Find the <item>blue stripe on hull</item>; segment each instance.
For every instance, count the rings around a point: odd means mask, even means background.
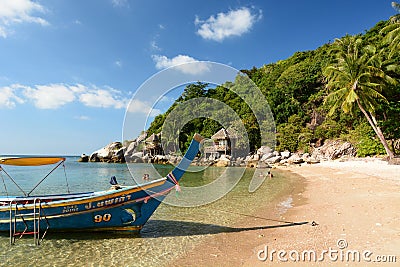
[[[199,151],[199,140],[193,140],[181,163],[171,172],[174,179],[166,178],[151,182],[140,187],[135,186],[114,190],[94,193],[90,196],[42,203],[40,225],[41,231],[47,228],[46,218],[49,225],[49,231],[79,230],[90,229],[94,229],[99,230],[104,229],[109,230],[116,229],[120,230],[124,228],[129,229],[139,229],[146,223],[168,193],[168,192],[174,188],[175,184],[182,176],[191,162]],[[22,214],[28,227],[28,231],[32,231],[34,222],[33,217],[27,214],[33,213],[33,204],[18,204],[18,210],[17,214]],[[0,231],[10,231],[10,206],[0,206]],[[21,219],[17,219],[16,224],[16,231],[21,233],[25,228],[25,224]],[[13,219],[16,213],[15,208],[11,210]]]

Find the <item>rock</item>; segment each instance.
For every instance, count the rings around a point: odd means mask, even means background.
[[[282,164],[283,165],[288,163],[288,159],[283,159],[281,160],[280,160],[279,164]]]
[[[391,165],[400,165],[400,158],[396,157],[395,157],[391,159],[389,159],[388,164]]]
[[[167,164],[169,162],[167,157],[163,155],[156,155],[154,158],[153,162],[156,164]]]
[[[253,160],[253,156],[251,155],[249,155],[245,157],[244,162],[248,162]]]
[[[290,164],[299,164],[305,161],[296,153],[294,154],[290,157],[287,160],[287,162]]]
[[[220,160],[226,160],[230,161],[231,160],[231,156],[229,155],[221,155]]]
[[[286,150],[286,151],[280,153],[280,154],[284,160],[285,159],[286,159],[290,157],[291,156],[291,152],[290,152]]]
[[[257,165],[257,168],[263,168],[261,169],[266,168],[270,168],[270,167],[267,163],[260,161],[259,161]]]
[[[273,156],[280,156],[280,152],[278,151],[273,151],[272,154],[273,152]]]
[[[308,164],[313,164],[320,163],[320,161],[321,160],[317,159],[311,157],[306,160],[304,161]]]
[[[141,158],[143,162],[148,162],[150,159],[149,155],[145,155]]]
[[[350,142],[345,142],[338,140],[327,140],[322,146],[315,149],[314,150],[311,157],[318,160],[331,160],[343,157],[344,156],[348,156],[352,157],[356,156],[356,150]]]
[[[237,166],[241,166],[239,165],[244,164],[244,162],[242,158],[240,156],[238,159],[237,157],[235,164]]]
[[[277,163],[281,161],[282,157],[281,159],[281,156],[276,156],[272,157],[266,160],[266,163],[271,164]]]
[[[255,154],[251,157],[251,161],[259,161],[260,157],[260,155],[256,154]]]
[[[125,150],[124,156],[128,159],[133,154],[137,152],[138,152],[137,149],[140,143],[142,143],[147,137],[147,132],[145,132],[140,135],[128,145],[128,146]]]
[[[112,162],[119,163],[125,163],[126,161],[124,156],[124,152],[126,148],[127,147],[122,147],[116,151],[112,157]]]
[[[123,147],[121,142],[113,142],[111,143],[105,147],[98,150],[92,153],[89,158],[89,161],[94,162],[114,162],[121,163],[125,162],[124,153],[124,147]]]
[[[250,155],[246,157],[245,161],[246,167],[251,168],[255,168],[257,166],[260,159],[260,156],[257,154],[255,154],[250,156]]]
[[[97,153],[92,153],[89,158],[89,161],[92,162],[100,162],[100,160],[98,156],[97,157]]]
[[[82,154],[80,158],[79,157],[78,162],[88,162],[89,160],[89,156],[85,154]]]
[[[226,167],[230,165],[230,160],[229,160],[225,158],[220,158],[220,160],[219,158],[215,164],[216,167]]]
[[[131,154],[129,158],[126,158],[127,161],[133,163],[143,163],[143,158],[142,160],[143,154],[142,152],[137,152],[132,154]]]
[[[131,153],[128,157],[126,154],[125,152],[125,158],[127,162],[143,163],[142,162],[143,152],[137,152],[132,154]]]
[[[274,156],[273,153],[266,153],[268,154],[264,154],[261,158],[260,161],[265,161],[270,158]]]
[[[262,146],[257,150],[257,154],[261,156],[265,155],[266,154],[272,153],[272,149],[270,147],[266,146]]]

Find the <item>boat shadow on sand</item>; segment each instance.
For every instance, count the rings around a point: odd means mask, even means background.
[[[168,237],[179,236],[206,235],[210,235],[222,233],[229,233],[250,231],[257,230],[278,228],[285,227],[298,226],[308,224],[308,222],[294,222],[274,221],[278,224],[256,226],[248,227],[233,227],[202,223],[197,222],[181,221],[157,220],[150,220],[142,230],[139,236],[146,238]]]
[[[185,221],[161,220],[156,219],[148,221],[139,234],[127,231],[97,232],[83,231],[85,232],[48,232],[44,239],[51,240],[61,239],[74,240],[95,240],[106,239],[129,238],[149,238],[172,237],[184,236],[205,235],[213,235],[223,233],[230,233],[279,228],[297,226],[308,224],[308,222],[291,222],[272,220],[274,224],[246,227],[233,227],[211,224],[195,222]]]

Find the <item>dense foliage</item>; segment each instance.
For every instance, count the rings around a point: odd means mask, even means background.
[[[329,74],[326,70],[331,66],[337,66],[338,54],[336,43],[351,38],[357,39],[360,46],[360,56],[370,57],[369,53],[374,53],[379,63],[379,67],[385,75],[392,78],[393,83],[380,84],[379,95],[373,95],[368,98],[373,105],[369,110],[383,133],[392,151],[399,153],[395,146],[395,140],[400,139],[400,86],[398,82],[400,78],[399,66],[400,58],[398,51],[398,43],[393,44],[392,40],[398,40],[398,21],[392,19],[387,21],[380,22],[364,34],[351,37],[346,36],[332,43],[326,44],[313,51],[297,52],[290,58],[260,67],[242,71],[252,79],[264,95],[274,116],[277,135],[277,149],[295,151],[299,150],[307,151],[316,144],[321,144],[324,140],[340,138],[352,142],[358,149],[358,155],[362,156],[380,154],[384,154],[385,150],[373,130],[369,125],[366,118],[359,109],[355,108],[346,113],[339,109],[332,109],[332,103],[326,100],[328,95],[332,92],[332,88],[327,88]],[[149,134],[160,132],[166,117],[180,103],[196,97],[212,98],[223,102],[233,109],[241,119],[246,129],[250,143],[250,149],[254,150],[260,146],[260,126],[250,108],[234,91],[228,89],[233,85],[228,83],[214,88],[206,84],[198,82],[187,86],[183,94],[171,107],[167,112],[156,117],[148,130]],[[221,128],[220,123],[208,118],[195,118],[184,126],[179,135],[180,145],[184,150],[192,135],[197,132],[208,138]],[[369,85],[376,83],[376,78],[372,77],[368,81]],[[234,86],[245,86],[236,80]]]

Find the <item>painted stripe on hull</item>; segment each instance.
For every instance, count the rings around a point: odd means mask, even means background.
[[[113,190],[112,189],[113,193],[106,193],[108,191],[104,191],[105,195],[101,195],[96,197],[88,197],[71,200],[67,200],[57,201],[53,203],[47,202],[42,203],[42,209],[49,209],[57,207],[62,207],[75,205],[86,204],[90,202],[96,202],[110,199],[146,190],[165,184],[166,179],[163,179],[159,181],[149,185],[145,185],[141,187],[137,187],[129,189],[123,189]],[[29,204],[25,205],[21,204],[18,208],[19,211],[24,210],[33,210],[33,204]],[[8,206],[0,206],[0,212],[10,212],[10,207]],[[37,203],[36,207],[37,209],[39,205]],[[15,209],[12,210],[15,211]]]

